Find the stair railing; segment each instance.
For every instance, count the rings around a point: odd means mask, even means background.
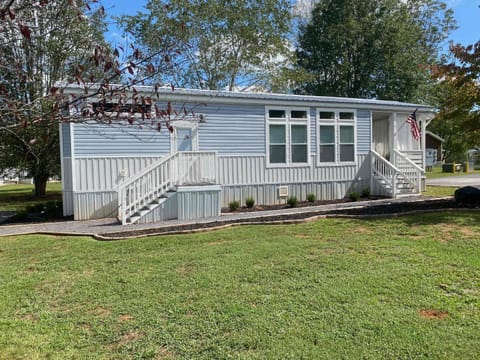
[[[216,162],[217,156],[216,152],[205,152],[196,151],[192,152],[177,152],[164,157],[159,160],[152,163],[142,171],[133,177],[128,179],[117,187],[118,211],[118,217],[124,226],[130,217],[144,207],[156,200],[172,188],[177,185],[216,183]]]
[[[392,160],[395,165],[401,172],[405,178],[414,188],[416,193],[421,193],[421,185],[422,179],[423,169],[410,159],[406,156],[397,150],[394,150]]]
[[[119,212],[118,216],[121,221],[124,226],[128,218],[140,209],[165,193],[172,187],[175,181],[174,174],[175,159],[178,158],[178,153],[173,153],[153,163],[136,175],[118,186],[117,191],[118,206]]]
[[[397,193],[397,177],[401,172],[390,162],[374,150],[372,148],[371,153],[371,159],[372,179],[376,176],[382,179],[391,189],[391,194],[394,198]]]

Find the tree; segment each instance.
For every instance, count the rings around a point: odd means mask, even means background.
[[[58,81],[69,81],[73,76],[75,66],[84,63],[95,46],[104,46],[102,30],[101,16],[96,12],[87,17],[88,3],[81,1],[58,1],[54,2],[42,1],[36,2],[21,0],[3,2],[1,11],[0,60],[0,77],[2,81],[0,88],[0,145],[1,149],[0,164],[4,167],[10,167],[27,171],[34,180],[36,195],[44,195],[47,180],[51,176],[59,173],[59,139],[57,117],[58,104],[50,96],[51,90]]]
[[[279,64],[287,60],[290,53],[287,38],[290,28],[290,2],[286,0],[233,0],[225,2],[219,2],[204,0],[174,0],[168,1],[150,0],[146,6],[147,12],[121,18],[126,30],[134,36],[136,42],[147,48],[157,50],[175,43],[187,44],[171,60],[177,65],[172,73],[162,73],[161,80],[173,83],[179,86],[206,89],[219,89],[228,88],[230,91],[237,87],[266,87],[270,78],[279,68]]]
[[[297,68],[305,72],[308,77],[306,82],[299,84],[297,91],[301,93],[323,95],[389,99],[404,101],[421,101],[430,77],[428,65],[437,60],[441,43],[455,26],[451,11],[440,0],[410,0],[404,1],[382,0],[320,0],[313,9],[311,20],[300,26],[299,42],[297,50]]]
[[[168,53],[143,53],[135,47],[113,49],[103,40],[104,22],[104,9],[96,4],[96,0],[31,1],[23,0],[0,1],[0,167],[10,167],[28,171],[34,180],[36,196],[45,195],[46,182],[50,176],[57,174],[60,166],[58,124],[67,121],[84,121],[88,118],[109,123],[113,118],[127,118],[133,126],[132,115],[121,111],[126,103],[139,105],[152,104],[152,98],[136,93],[134,86],[169,67]],[[83,88],[83,95],[66,97],[62,89],[73,83],[77,84]],[[150,60],[163,54],[163,67],[155,67]],[[168,121],[172,114],[158,111],[158,121]],[[72,117],[64,112],[64,108],[75,108],[81,116]],[[93,109],[84,105],[90,97],[101,105]],[[136,122],[146,121],[152,116],[149,112],[140,118],[135,118]],[[159,124],[149,119],[149,125],[160,128]],[[112,82],[125,84],[120,86],[111,86]],[[127,89],[132,89],[130,98],[127,97]],[[164,51],[175,51],[170,47]]]
[[[447,64],[440,65],[434,68],[434,76],[439,81],[437,91],[437,99],[440,111],[430,127],[441,136],[445,138],[446,160],[451,161],[464,159],[467,150],[480,145],[480,41],[472,45],[465,46],[451,44],[450,51],[453,56],[453,61]]]

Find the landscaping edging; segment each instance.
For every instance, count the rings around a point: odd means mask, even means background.
[[[235,226],[250,225],[298,224],[313,221],[322,218],[380,218],[401,216],[414,214],[454,210],[480,210],[479,208],[471,207],[456,203],[452,198],[445,199],[426,200],[413,202],[403,202],[384,204],[377,204],[345,209],[331,210],[321,210],[263,216],[259,216],[248,218],[217,220],[209,222],[196,223],[158,227],[146,229],[129,230],[118,232],[113,232],[93,235],[95,239],[103,241],[121,240],[135,238],[139,238],[151,236],[188,234],[208,231],[222,229]]]

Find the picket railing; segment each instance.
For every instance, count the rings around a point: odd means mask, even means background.
[[[216,183],[216,167],[217,159],[216,152],[178,152],[167,156],[153,163],[138,174],[119,185],[117,189],[118,207],[119,211],[118,216],[124,226],[130,217],[136,213],[141,209],[157,201],[172,188],[179,185],[186,185],[212,183]]]
[[[405,155],[398,151],[394,150],[392,159],[394,164],[401,172],[405,178],[413,187],[415,193],[421,193],[421,185],[422,179],[423,169]]]
[[[372,178],[376,177],[382,179],[386,189],[391,192],[391,196],[394,197],[397,191],[396,189],[397,181],[396,182],[397,175],[401,172],[394,165],[374,150],[372,148],[371,153],[371,160]]]

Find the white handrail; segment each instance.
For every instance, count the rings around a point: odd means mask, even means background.
[[[117,187],[117,193],[119,216],[124,226],[129,217],[159,198],[176,185],[191,184],[216,183],[216,152],[204,152],[179,152],[171,154],[153,163],[138,174],[124,182]]]
[[[397,175],[401,173],[395,166],[374,150],[371,150],[372,155],[371,159],[372,163],[371,166],[373,175],[371,176],[375,175],[380,176],[384,181],[388,183],[392,190],[392,196],[395,197],[397,191],[396,186],[397,180],[396,182]]]
[[[417,193],[421,193],[421,182],[423,171],[423,169],[410,159],[403,154],[397,150],[394,150],[393,155],[394,155],[393,159],[395,164],[401,171],[406,180],[414,187]]]

